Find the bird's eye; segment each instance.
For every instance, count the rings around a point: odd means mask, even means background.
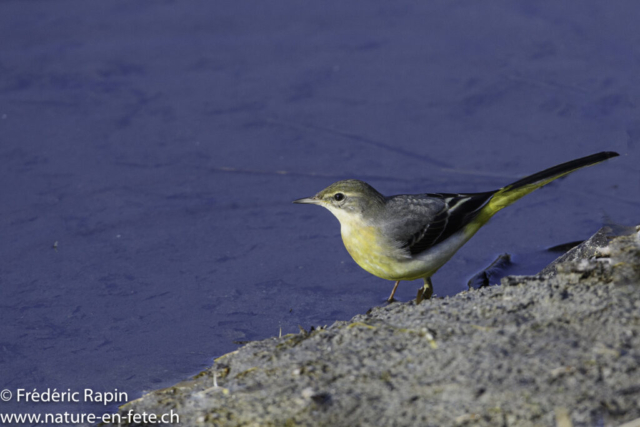
[[[342,193],[337,193],[332,197],[337,201],[342,201],[345,197],[346,196]]]

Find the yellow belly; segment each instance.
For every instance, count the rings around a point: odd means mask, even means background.
[[[389,280],[412,280],[430,277],[456,253],[459,248],[475,234],[476,226],[455,234],[445,241],[430,249],[418,255],[413,256],[403,249],[399,248],[391,242],[387,241],[375,231],[374,227],[361,225],[356,228],[343,225],[341,234],[346,248],[358,265],[368,272],[378,277]]]
[[[389,243],[382,240],[375,232],[373,227],[364,227],[360,226],[357,230],[352,232],[348,227],[342,227],[342,236],[345,247],[349,253],[359,266],[368,272],[378,277],[389,280],[411,280],[425,276],[423,271],[415,271],[419,265],[413,265],[412,259],[401,255],[401,251],[393,246]]]

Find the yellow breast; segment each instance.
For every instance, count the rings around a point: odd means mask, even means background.
[[[397,249],[392,246],[388,243],[377,233],[375,228],[371,226],[360,226],[354,229],[348,225],[343,224],[341,228],[342,239],[347,250],[358,265],[373,275],[390,280],[398,280],[398,275],[402,276],[403,266],[401,260],[397,259]]]

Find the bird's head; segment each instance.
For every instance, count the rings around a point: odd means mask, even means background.
[[[309,204],[315,204],[326,208],[337,217],[341,224],[347,225],[354,221],[366,221],[375,218],[378,213],[382,210],[385,202],[385,197],[368,184],[362,181],[350,179],[336,182],[318,193],[312,197],[295,200],[293,203]]]

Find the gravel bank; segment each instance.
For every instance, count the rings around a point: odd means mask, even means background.
[[[250,343],[217,359],[212,367],[189,380],[144,396],[121,407],[121,412],[166,414],[172,409],[180,415],[180,425],[277,426],[372,426],[376,425],[411,426],[503,426],[616,426],[640,418],[640,232],[631,228],[628,235],[610,240],[602,235],[573,250],[591,258],[567,256],[538,276],[512,276],[503,279],[501,285],[465,292],[450,298],[428,300],[416,306],[414,302],[390,304],[325,328]]]

